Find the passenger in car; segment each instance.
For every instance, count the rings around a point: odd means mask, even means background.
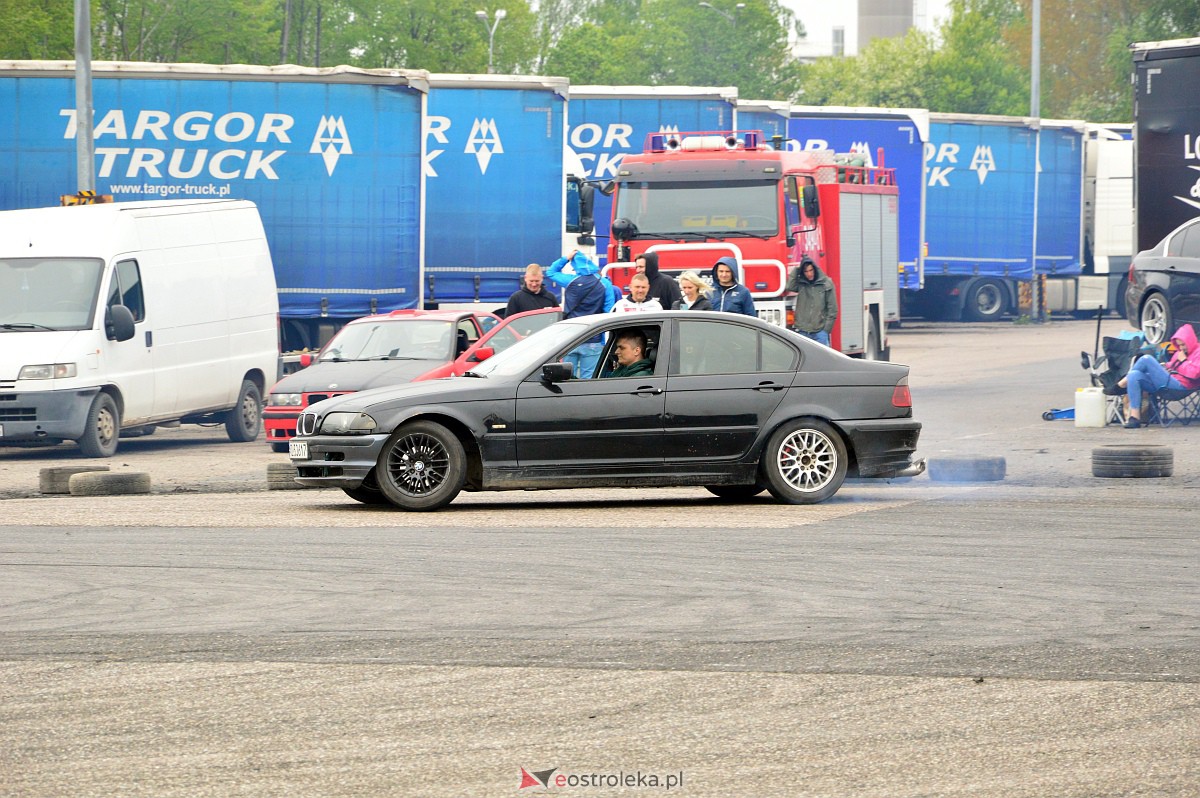
[[[1140,413],[1143,393],[1151,394],[1166,390],[1193,391],[1200,387],[1200,344],[1194,331],[1190,324],[1185,324],[1171,337],[1177,353],[1164,365],[1152,355],[1142,355],[1132,365],[1127,375],[1106,393],[1120,393],[1124,389],[1128,389],[1129,405],[1129,416],[1124,426],[1129,429],[1141,427]]]
[[[641,330],[631,329],[618,332],[614,352],[618,367],[611,372],[604,375],[606,377],[627,377],[652,375],[654,371],[654,365],[647,355],[648,347],[646,335]]]

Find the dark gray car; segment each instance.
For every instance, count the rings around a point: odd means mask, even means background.
[[[780,501],[799,504],[823,501],[837,492],[847,475],[886,478],[910,471],[921,424],[913,420],[906,365],[855,360],[791,332],[739,314],[689,311],[611,314],[562,321],[532,335],[458,377],[358,392],[317,403],[304,410],[289,452],[301,484],[340,487],[355,500],[415,510],[439,509],[461,491],[588,487],[704,486],[721,498],[748,498],[768,489]],[[592,374],[573,374],[573,360],[594,346],[600,355]],[[630,356],[630,334],[640,342],[643,360],[619,369],[617,358]]]
[[[1126,298],[1126,315],[1130,323],[1143,331],[1149,343],[1158,344],[1166,340],[1184,323],[1200,324],[1200,216],[1177,227],[1153,248],[1138,253],[1132,261]]]

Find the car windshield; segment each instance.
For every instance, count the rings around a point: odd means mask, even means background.
[[[566,348],[569,343],[581,333],[582,323],[571,321],[563,321],[544,328],[521,340],[473,368],[469,373],[476,376],[519,376],[546,362],[556,353]]]
[[[649,236],[672,234],[722,235],[733,231],[764,235],[775,234],[779,230],[777,200],[778,183],[774,181],[723,181],[719,183],[699,181],[659,182],[631,181],[620,186],[615,217],[629,219],[636,227],[638,235]]]
[[[6,325],[6,330],[19,329],[90,330],[104,263],[98,259],[70,258],[13,258],[0,260],[0,325]]]
[[[451,343],[454,330],[452,321],[437,319],[381,319],[377,321],[353,323],[346,326],[329,342],[318,359],[323,362],[335,362],[385,359],[430,360],[445,362],[451,359],[452,350]]]

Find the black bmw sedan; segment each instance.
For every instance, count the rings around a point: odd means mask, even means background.
[[[888,477],[919,470],[912,460],[921,425],[913,420],[907,366],[852,359],[820,344],[751,317],[725,313],[676,311],[584,317],[555,323],[480,364],[464,376],[381,388],[328,399],[305,409],[289,451],[302,485],[340,487],[356,501],[431,511],[449,504],[462,491],[597,487],[702,486],[722,498],[747,498],[767,490],[779,501],[798,504],[820,502],[836,494],[847,476]]]

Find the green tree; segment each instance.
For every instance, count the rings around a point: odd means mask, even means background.
[[[74,58],[74,35],[73,28],[74,6],[72,0],[0,0],[0,16],[5,34],[0,43],[0,58],[19,60],[25,59],[56,60]]]
[[[270,27],[275,11],[274,0],[92,0],[93,57],[100,60],[215,63],[273,63]]]

